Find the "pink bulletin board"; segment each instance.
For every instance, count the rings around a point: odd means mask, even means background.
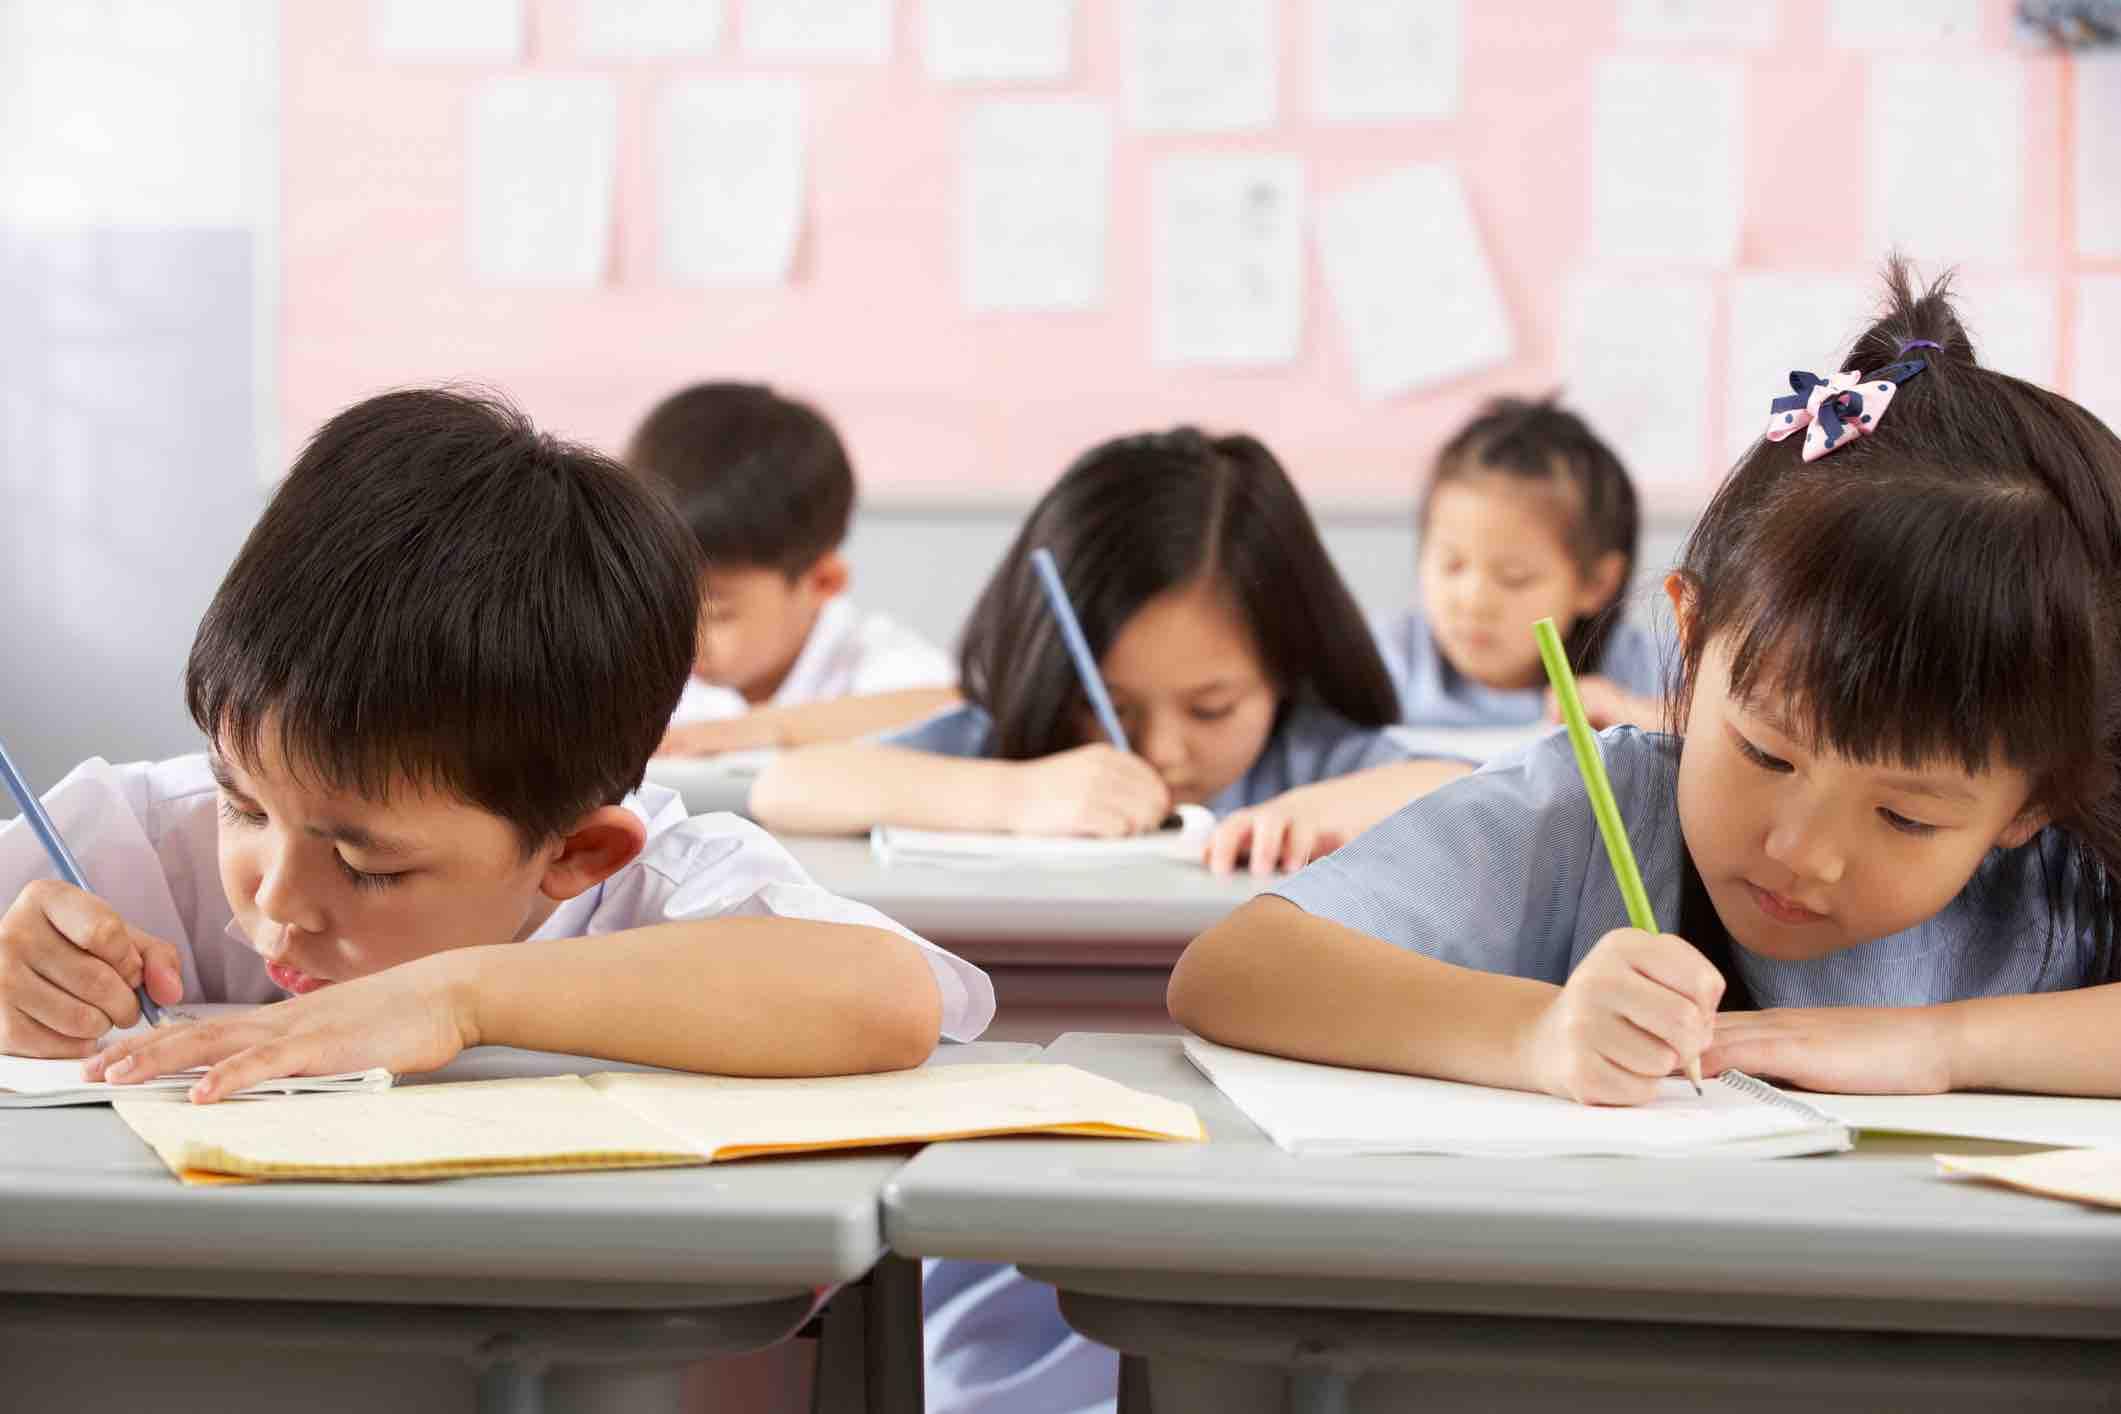
[[[1117,432],[1186,421],[1255,432],[1281,453],[1309,495],[1326,507],[1403,505],[1432,448],[1489,395],[1561,386],[1564,287],[1589,263],[1592,61],[1624,47],[1616,0],[1464,0],[1460,109],[1452,118],[1349,126],[1313,118],[1304,0],[1279,0],[1280,118],[1270,132],[1239,135],[1144,135],[1128,128],[1121,96],[1121,0],[1081,0],[1069,79],[1051,84],[943,85],[922,65],[920,0],[898,0],[890,62],[767,69],[742,57],[743,0],[728,0],[715,53],[681,61],[595,61],[579,53],[574,0],[526,0],[527,56],[521,65],[382,62],[373,53],[363,4],[287,3],[283,10],[282,422],[290,449],[334,409],[383,386],[462,377],[501,387],[550,428],[616,450],[646,408],[676,385],[706,377],[762,378],[814,397],[843,428],[872,503],[1022,503],[1088,443]],[[1305,160],[1311,219],[1327,196],[1408,161],[1451,162],[1461,175],[1515,332],[1511,363],[1397,398],[1362,402],[1313,243],[1308,243],[1304,332],[1296,362],[1266,371],[1158,368],[1149,355],[1149,165],[1164,154],[1220,151],[1290,153]],[[1716,51],[1746,72],[1739,264],[1708,273],[1717,291],[1709,368],[1674,372],[1714,404],[1698,467],[1649,478],[1653,505],[1688,510],[1727,466],[1726,362],[1731,282],[1757,270],[1867,276],[1879,263],[1865,238],[1865,131],[1871,57],[1827,42],[1828,0],[1784,0],[1771,48]],[[1102,304],[1090,314],[971,315],[962,308],[957,247],[960,123],[979,100],[1042,93],[1109,98],[1116,122]],[[620,117],[612,257],[601,288],[563,291],[480,287],[469,275],[464,238],[466,113],[480,82],[518,70],[615,79]],[[656,96],[673,78],[761,73],[796,77],[807,92],[806,214],[791,283],[771,288],[709,289],[670,285],[658,274],[655,186]],[[2070,386],[2072,281],[2099,266],[2071,255],[2066,60],[2013,34],[2008,0],[1982,0],[1980,38],[1953,52],[2001,54],[2024,71],[2022,260],[2014,271],[2054,291],[2053,367]]]

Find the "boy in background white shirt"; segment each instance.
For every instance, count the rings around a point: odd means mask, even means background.
[[[846,596],[851,571],[841,551],[855,500],[853,473],[842,442],[821,413],[764,385],[718,382],[693,385],[663,400],[632,437],[626,461],[636,473],[667,488],[707,559],[700,587],[703,628],[699,656],[658,754],[688,756],[870,736],[920,719],[955,702],[955,665],[944,652],[883,614],[860,612]]]
[[[158,764],[83,764],[48,799],[99,896],[60,884],[19,822],[0,839],[0,1053],[89,1058],[108,1029],[136,1022],[135,985],[161,1001],[282,1001],[239,1017],[158,1027],[92,1055],[87,1075],[126,1084],[195,1065],[212,1066],[191,1097],[207,1102],[266,1078],[366,1068],[431,1070],[472,1044],[495,1043],[730,1074],[814,1075],[895,1069],[919,1063],[941,1035],[971,1040],[993,1014],[985,976],[869,909],[820,889],[768,835],[731,815],[688,817],[669,792],[641,785],[643,766],[675,703],[697,643],[697,547],[665,502],[604,456],[545,437],[505,403],[440,390],[408,390],[372,398],[332,418],[309,442],[254,528],[201,623],[186,667],[185,698],[208,751]]]

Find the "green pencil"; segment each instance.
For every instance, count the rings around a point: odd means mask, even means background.
[[[1655,935],[1659,930],[1600,754],[1553,618],[1547,616],[1534,623],[1534,634],[1547,675],[1554,689],[1605,848],[1633,927]],[[1701,1093],[1699,1059],[1690,1060],[1685,1071],[1697,1094]]]

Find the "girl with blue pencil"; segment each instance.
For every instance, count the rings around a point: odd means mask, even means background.
[[[1667,934],[1631,927],[1567,741],[1560,737],[1434,793],[1202,934],[1175,969],[1168,996],[1175,1019],[1216,1041],[1308,1059],[1555,1093],[1593,1103],[1638,1103],[1682,1065],[1739,1069],[1827,1092],[1922,1092],[1965,1088],[2121,1095],[2121,975],[2113,936],[2121,851],[2121,439],[2069,399],[1980,366],[1942,281],[1924,291],[1895,263],[1886,314],[1859,339],[1839,373],[1794,372],[1765,432],[1718,489],[1667,584],[1681,638],[1669,736],[1619,726],[1601,734],[1602,754],[1655,917],[1677,922]]]
[[[963,640],[962,681],[968,704],[872,743],[819,746],[782,754],[753,787],[751,812],[771,829],[815,833],[854,832],[877,825],[1116,837],[1155,828],[1180,803],[1202,803],[1222,817],[1204,861],[1223,873],[1247,859],[1256,875],[1298,867],[1356,835],[1418,793],[1469,769],[1455,762],[1409,761],[1383,730],[1397,719],[1398,700],[1366,627],[1285,470],[1260,441],[1183,429],[1104,441],[1081,456],[1037,505],[975,606]],[[1092,670],[1085,674],[1068,648],[1065,607],[1071,605]],[[1037,551],[1048,551],[1060,592],[1056,601],[1041,581]],[[1100,678],[1112,716],[1100,721]]]

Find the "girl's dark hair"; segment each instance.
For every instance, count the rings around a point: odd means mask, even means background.
[[[1030,562],[1032,549],[1052,550],[1092,653],[1099,658],[1145,602],[1206,578],[1224,587],[1254,637],[1265,669],[1287,705],[1300,701],[1319,703],[1362,726],[1384,726],[1397,720],[1397,695],[1361,613],[1327,555],[1308,510],[1279,462],[1259,440],[1241,435],[1212,438],[1191,427],[1125,437],[1098,444],[1075,461],[1036,506],[971,611],[962,647],[961,674],[966,694],[994,718],[998,756],[1027,760],[1079,745],[1072,724],[1085,699]]]
[[[1571,662],[1581,673],[1598,671],[1607,645],[1622,616],[1621,604],[1634,567],[1641,528],[1637,493],[1621,461],[1579,416],[1563,408],[1551,396],[1537,401],[1503,396],[1492,400],[1441,449],[1417,509],[1417,526],[1425,532],[1437,488],[1481,475],[1503,475],[1559,489],[1575,508],[1561,528],[1564,542],[1580,573],[1589,574],[1607,554],[1618,552],[1625,560],[1611,601],[1572,625],[1563,642]]]
[[[1949,762],[1976,773],[1998,760],[2026,771],[2034,784],[2029,804],[2060,829],[2045,859],[2051,918],[2092,933],[2103,976],[2121,979],[2114,954],[2115,881],[2121,874],[2121,444],[2097,418],[2062,396],[1980,365],[1952,304],[1949,275],[1920,290],[1903,260],[1888,265],[1884,313],[1853,347],[1843,366],[1869,372],[1908,358],[1928,366],[1901,385],[1877,430],[1805,463],[1800,438],[1754,444],[1722,484],[1688,541],[1680,568],[1691,595],[1669,712],[1683,726],[1704,648],[1719,638],[1728,652],[1733,698],[1771,701],[1813,745],[1853,760],[1919,768]],[[2023,901],[1989,898],[2000,921]],[[1781,389],[1762,388],[1762,409]]]
[[[659,402],[635,432],[625,458],[631,470],[665,485],[711,566],[771,568],[793,578],[845,541],[855,500],[855,480],[845,447],[830,422],[815,408],[758,383],[710,382],[687,387]]]
[[[251,531],[199,626],[185,672],[186,705],[217,750],[250,768],[267,733],[297,777],[379,801],[404,784],[435,788],[511,822],[527,852],[635,787],[677,701],[694,656],[700,552],[661,494],[597,452],[548,437],[497,396],[418,388],[375,396],[332,417],[309,441]]]

